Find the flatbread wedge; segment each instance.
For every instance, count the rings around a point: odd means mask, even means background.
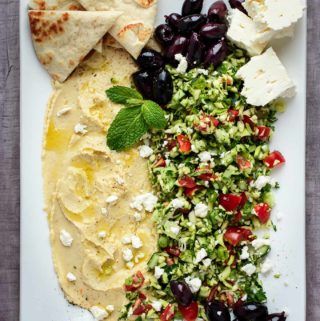
[[[40,61],[54,80],[62,82],[66,79],[85,57],[90,52],[113,25],[122,12],[114,11],[93,12],[81,11],[55,11],[29,10],[29,16],[30,26],[34,48],[37,56]]]
[[[157,0],[78,0],[86,10],[95,10],[99,11],[104,10],[111,10],[122,11],[123,13],[119,18],[115,24],[109,31],[110,35],[115,39],[136,59],[147,43],[152,35],[156,16]]]
[[[31,9],[38,10],[84,10],[84,8],[80,5],[78,1],[72,0],[30,0],[29,4],[29,8]]]

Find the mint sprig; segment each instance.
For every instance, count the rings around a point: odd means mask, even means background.
[[[165,117],[165,113],[158,104],[150,100],[144,100],[140,93],[136,90],[128,87],[118,86],[114,86],[106,91],[107,96],[112,102],[122,104],[124,105],[113,121],[107,133],[107,145],[112,150],[121,151],[127,149],[137,143],[146,132],[151,129],[164,129],[167,122]]]

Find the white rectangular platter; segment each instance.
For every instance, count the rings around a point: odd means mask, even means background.
[[[43,200],[41,166],[41,148],[45,109],[51,90],[50,78],[37,60],[32,47],[27,16],[27,0],[21,0],[20,11],[21,78],[21,293],[20,321],[88,321],[93,320],[89,312],[68,304],[61,291],[52,264],[46,215],[43,209]],[[297,96],[289,101],[287,111],[279,117],[272,143],[273,148],[282,151],[288,163],[281,169],[274,172],[275,178],[280,182],[281,188],[276,195],[277,205],[273,215],[277,212],[283,213],[283,219],[277,223],[279,232],[271,234],[272,248],[270,257],[274,265],[274,273],[281,273],[281,278],[277,279],[270,275],[264,280],[269,299],[268,304],[270,311],[279,311],[285,309],[289,314],[288,321],[301,321],[306,320],[305,300],[306,296],[305,267],[305,128],[306,106],[306,16],[298,23],[294,38],[276,43],[274,47],[297,86]],[[184,0],[159,0],[158,23],[163,21],[163,15],[179,11]],[[205,8],[209,6],[214,0],[205,0]]]

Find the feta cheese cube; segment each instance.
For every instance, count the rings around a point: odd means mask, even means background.
[[[98,306],[93,306],[89,309],[96,321],[101,321],[108,317],[108,314],[106,310]]]
[[[138,148],[140,156],[143,158],[148,158],[153,154],[153,150],[148,146],[147,145],[143,145]]]
[[[108,197],[107,197],[105,201],[106,201],[106,203],[110,204],[114,204],[118,201],[119,197],[116,195],[112,195]]]
[[[188,68],[188,63],[185,57],[181,54],[176,54],[175,57],[175,61],[176,59],[179,63],[179,64],[176,70],[180,73],[184,74],[184,72],[185,74]]]
[[[195,216],[202,218],[205,218],[208,214],[208,206],[206,204],[202,203],[198,203],[195,207],[194,210]]]
[[[244,81],[244,87],[241,94],[247,98],[247,103],[256,106],[263,106],[280,97],[292,97],[295,92],[295,87],[292,80],[289,77],[285,68],[272,48],[269,48],[264,54],[251,58],[251,60],[238,71],[237,76]]]
[[[73,273],[69,272],[68,272],[66,277],[69,282],[75,282],[77,278],[76,277]]]
[[[175,209],[183,208],[184,205],[184,201],[178,198],[174,199],[171,202],[171,206]]]
[[[276,184],[276,182],[272,177],[268,176],[259,176],[255,182],[251,182],[251,186],[256,188],[256,189],[260,190],[266,186],[268,184],[270,184],[273,188]]]
[[[271,260],[267,258],[261,265],[261,272],[262,274],[266,274],[272,270],[273,266]]]
[[[189,277],[185,278],[186,283],[188,284],[190,289],[192,293],[196,293],[200,290],[202,283],[202,281],[198,278],[194,278]]]
[[[156,266],[154,271],[154,275],[156,279],[158,279],[163,275],[164,271],[164,269],[159,267],[160,266]]]
[[[251,242],[252,246],[256,249],[258,249],[265,245],[270,246],[271,243],[270,240],[266,239],[263,239],[259,238],[261,239],[256,239]]]
[[[76,124],[74,128],[74,132],[77,134],[85,135],[88,132],[87,127],[87,126],[80,123]]]
[[[106,308],[107,311],[111,313],[113,312],[115,308],[114,309],[114,305],[107,305]]]
[[[248,276],[250,276],[256,272],[256,266],[250,263],[248,264],[247,264],[240,269],[245,272]]]
[[[130,205],[131,208],[142,212],[143,208],[148,212],[152,212],[158,200],[158,198],[154,195],[151,193],[147,193],[145,194],[139,195],[134,198]]]
[[[162,308],[162,303],[159,301],[153,301],[151,305],[152,305],[153,309],[157,312],[160,312]]]
[[[132,260],[133,258],[133,254],[131,250],[127,248],[123,248],[125,249],[122,249],[122,253],[124,261],[128,262]]]
[[[138,236],[134,235],[131,238],[132,247],[136,249],[138,249],[142,247],[143,245],[142,241],[141,240]]]
[[[203,260],[208,255],[206,250],[203,248],[201,248],[196,254],[196,259],[195,257],[194,263],[197,264]]]
[[[249,250],[248,247],[249,246],[244,246],[242,249],[241,255],[240,256],[240,260],[245,260],[249,258],[250,256],[249,252],[247,251]]]
[[[211,161],[211,154],[209,152],[205,151],[200,153],[198,154],[200,155],[198,155],[201,162],[207,162]]]
[[[70,233],[65,230],[61,230],[60,233],[60,240],[62,244],[66,247],[71,247],[72,243],[73,243],[73,239]]]
[[[104,239],[105,238],[107,234],[106,231],[100,231],[98,234],[99,238]]]

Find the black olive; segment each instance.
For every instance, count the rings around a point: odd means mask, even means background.
[[[196,33],[192,33],[191,37],[190,37],[188,49],[187,53],[186,58],[190,67],[194,67],[200,65],[203,59],[204,53],[205,48],[200,39],[199,35]]]
[[[191,303],[193,299],[193,296],[191,291],[188,285],[184,282],[180,281],[175,281],[175,280],[170,282],[170,287],[173,294],[178,303],[179,304],[185,307],[189,306]]]
[[[167,104],[171,101],[173,94],[173,82],[170,73],[165,70],[166,69],[161,69],[155,73],[153,80],[153,100],[162,106]]]
[[[160,24],[155,30],[155,36],[156,38],[162,45],[167,46],[171,44],[175,36],[175,34],[172,28],[172,27],[167,24]]]
[[[193,31],[198,31],[206,22],[206,18],[204,15],[198,14],[194,14],[192,15],[186,16],[180,19],[177,23],[177,29],[179,33],[187,35],[191,33]]]
[[[262,304],[258,303],[242,303],[242,302],[234,305],[233,311],[235,315],[239,320],[240,321],[267,321],[268,314],[268,310],[266,306]]]
[[[162,55],[158,52],[154,50],[150,49],[144,49],[141,53],[137,59],[137,63],[141,69],[148,70],[152,70],[159,69],[164,66],[164,61]]]
[[[192,14],[200,13],[202,9],[203,5],[203,0],[185,0],[183,4],[182,11],[182,15],[185,16]]]
[[[218,2],[214,2],[210,7],[208,11],[208,17],[209,21],[214,22],[224,22],[228,12],[226,4],[222,1],[216,1]]]
[[[247,15],[247,12],[243,6],[242,3],[246,1],[244,0],[229,0],[230,6],[235,9],[237,9],[241,11]]]
[[[206,54],[204,62],[205,66],[208,67],[211,65],[215,66],[215,67],[219,65],[225,58],[227,54],[227,46],[226,42],[224,38],[222,38],[215,44],[209,48]]]
[[[177,24],[179,20],[180,20],[182,16],[180,14],[176,13],[173,13],[168,16],[165,16],[166,19],[166,23],[172,27],[174,29],[178,28],[177,27]]]
[[[270,314],[267,318],[268,321],[286,321],[286,317],[285,312],[281,312],[283,313],[278,313]]]
[[[149,71],[145,71],[141,70],[134,73],[132,76],[133,81],[137,89],[142,95],[145,99],[153,99],[153,73]]]
[[[201,28],[200,32],[201,38],[210,43],[211,42],[216,39],[218,39],[224,36],[227,30],[227,26],[223,23],[211,22],[213,23],[208,23]]]
[[[187,51],[189,40],[185,37],[181,36],[177,36],[174,40],[172,44],[169,46],[165,52],[165,57],[168,61],[169,62],[174,65],[177,63],[175,59],[175,55],[177,54],[181,54],[185,56],[185,55]]]
[[[210,301],[212,302],[207,302],[205,306],[205,311],[209,321],[230,321],[231,319],[229,311],[227,307],[223,302],[217,301]]]

